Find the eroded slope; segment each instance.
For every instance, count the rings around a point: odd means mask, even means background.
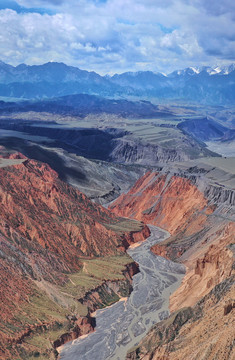
[[[234,359],[235,353],[234,347],[235,325],[234,309],[235,305],[234,298],[235,294],[234,277],[230,277],[218,285],[192,308],[184,308],[177,312],[172,314],[170,318],[154,326],[145,339],[141,342],[139,347],[129,353],[127,358],[133,360],[139,359],[146,360],[177,360],[179,359],[192,360]]]
[[[233,319],[231,313],[227,318],[222,315],[225,303],[229,303],[229,313],[233,310],[234,298],[234,255],[233,250],[235,241],[234,180],[232,173],[221,164],[219,168],[211,167],[207,162],[201,167],[181,167],[177,172],[175,168],[145,174],[128,193],[123,195],[109,206],[113,211],[124,216],[137,219],[160,226],[171,232],[172,236],[161,244],[151,247],[154,253],[182,262],[186,265],[187,273],[181,285],[171,297],[170,302],[171,311],[176,311],[169,320],[156,326],[130,355],[129,359],[214,359],[214,356],[225,359],[233,359],[232,345],[234,340]],[[217,301],[208,293],[214,294],[227,280],[230,284],[229,292],[219,291]],[[205,304],[199,318],[197,317],[198,305],[194,305],[205,296],[207,297],[200,302]],[[226,334],[223,338],[219,338],[221,330]],[[216,174],[222,175],[220,184]],[[219,312],[213,317],[214,311]],[[201,332],[201,337],[197,334]]]
[[[99,288],[103,286],[106,280],[117,283],[116,290],[108,289],[109,297],[103,290],[97,298],[97,307],[116,300],[124,292],[130,291],[131,273],[125,266],[132,261],[124,253],[128,244],[143,239],[150,234],[148,228],[137,222],[130,221],[116,216],[109,211],[93,203],[84,195],[77,190],[59,180],[57,173],[46,164],[24,158],[19,154],[12,154],[6,160],[7,154],[3,152],[5,159],[1,158],[0,179],[0,251],[1,273],[1,357],[9,359],[20,358],[29,359],[39,347],[39,352],[44,351],[45,343],[47,347],[46,359],[52,357],[53,341],[66,331],[70,331],[75,326],[81,326],[75,323],[76,319],[87,314],[87,307],[76,300],[84,297],[88,291],[95,290],[99,294]],[[46,331],[50,333],[43,339],[38,335],[36,343],[31,339],[33,334],[41,334]],[[98,256],[101,263],[90,268],[89,262],[95,261]],[[107,261],[112,263],[107,272]],[[86,331],[91,331],[89,325]],[[30,334],[31,340],[26,340]],[[82,334],[80,330],[76,334]]]

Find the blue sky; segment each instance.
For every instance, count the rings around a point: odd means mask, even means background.
[[[21,6],[20,4],[13,0],[0,0],[0,10],[9,9],[13,10],[18,13],[37,13],[42,14],[40,15],[47,14],[51,15],[55,14],[55,11],[50,10],[50,8],[37,7],[33,8],[24,6]]]
[[[88,70],[93,70],[102,74],[129,71],[149,70],[168,73],[174,70],[191,66],[214,65],[228,64],[235,61],[235,0],[81,0],[0,0],[0,57],[2,61],[15,65],[22,63],[30,64],[40,64],[50,61],[62,62]]]

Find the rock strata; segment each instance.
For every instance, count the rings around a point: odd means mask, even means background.
[[[228,360],[234,357],[233,343],[234,339],[234,286],[234,255],[235,229],[234,188],[211,182],[202,174],[178,173],[160,171],[147,173],[141,178],[137,182],[128,193],[123,195],[110,205],[113,212],[148,223],[160,226],[171,233],[171,237],[162,243],[153,246],[152,251],[156,254],[182,262],[186,265],[187,272],[180,286],[172,295],[170,299],[170,309],[173,314],[169,319],[154,326],[137,348],[130,352],[128,359],[158,360],[169,359],[184,359],[188,360],[205,359],[224,359]],[[220,336],[222,330],[224,335]]]
[[[234,345],[234,339],[235,333],[234,328],[235,322],[234,306],[229,307],[230,312],[225,311],[224,303],[232,305],[235,293],[235,279],[233,275],[214,287],[212,291],[198,302],[192,307],[184,308],[172,314],[169,319],[163,321],[154,326],[139,346],[129,352],[127,359],[134,360],[140,359],[145,360],[174,360],[183,359],[187,360],[208,359],[208,360],[217,359],[229,360],[234,358],[235,354]]]
[[[6,346],[21,341],[27,336],[38,331],[40,326],[46,322],[49,327],[56,323],[63,327],[65,315],[76,309],[76,299],[62,289],[71,281],[68,275],[81,271],[84,260],[105,256],[118,256],[125,253],[125,249],[131,243],[145,239],[149,233],[147,226],[135,221],[130,221],[116,216],[106,209],[91,202],[84,194],[59,180],[57,173],[50,168],[47,164],[28,159],[18,153],[9,155],[2,151],[4,158],[17,159],[23,160],[18,163],[11,165],[7,164],[0,168],[0,264],[2,269],[0,273],[1,289],[0,293],[1,307],[1,325],[0,357],[4,359],[14,356],[11,350],[7,350]],[[75,324],[74,337],[76,332],[80,334],[83,330]],[[16,352],[15,357],[23,356]],[[74,311],[79,314],[79,309]],[[14,323],[14,331],[11,330]]]

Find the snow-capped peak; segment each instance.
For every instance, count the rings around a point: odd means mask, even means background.
[[[196,67],[190,67],[186,68],[182,70],[178,70],[172,73],[172,74],[183,75],[192,75],[190,76],[197,74],[201,73],[200,72],[200,69]]]
[[[194,73],[199,74],[200,73],[200,69],[199,68],[191,67],[190,68]]]
[[[207,71],[207,72],[209,75],[213,75],[221,73],[222,69],[221,68],[217,66],[218,67],[213,68],[209,68]]]
[[[227,75],[231,73],[231,72],[235,70],[235,64],[230,64],[232,65],[222,66],[223,67],[217,66],[213,68],[209,68],[207,71],[209,75],[214,75],[218,74],[223,75]]]

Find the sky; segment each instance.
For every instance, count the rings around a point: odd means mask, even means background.
[[[46,63],[50,61],[63,62],[67,64],[91,71],[95,71],[103,75],[108,74],[121,73],[127,71],[143,71],[147,70],[166,73],[191,66],[204,66],[227,65],[235,62],[235,0],[229,0],[16,0],[0,0],[0,60],[15,66],[21,63],[25,63],[29,65]]]

